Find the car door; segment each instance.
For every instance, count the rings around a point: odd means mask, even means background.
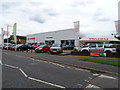
[[[48,46],[44,46],[43,49],[44,47],[44,51],[48,51]]]
[[[50,47],[48,46],[46,46],[46,51],[50,51]]]
[[[96,48],[96,51],[99,52],[104,52],[104,49],[103,44],[98,44]]]
[[[89,52],[96,52],[96,44],[93,44],[89,46]]]

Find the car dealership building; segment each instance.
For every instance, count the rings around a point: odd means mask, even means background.
[[[75,32],[73,28],[69,29],[62,30],[54,31],[49,32],[39,33],[27,35],[27,43],[41,43],[39,44],[45,43],[49,45],[54,44],[52,43],[59,44],[63,44],[70,45],[71,44],[77,46],[79,45],[79,37],[80,39],[81,35],[79,35],[79,32]]]
[[[75,32],[73,28],[69,29],[55,31],[40,33],[33,34],[27,35],[27,43],[38,43],[42,44],[45,43],[49,45],[54,44],[52,43],[59,44],[72,45],[70,44],[77,46],[79,46],[81,44],[86,44],[95,43],[104,44],[115,43],[119,43],[120,45],[120,40],[118,40],[118,39],[111,35],[105,34],[101,34],[87,35],[83,37],[83,35],[80,35],[79,32]]]

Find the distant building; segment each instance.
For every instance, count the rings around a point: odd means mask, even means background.
[[[26,36],[17,36],[17,44],[26,44]],[[8,43],[14,43],[13,40],[13,35],[11,35],[9,39],[8,37]],[[4,43],[7,43],[7,39],[4,39]]]

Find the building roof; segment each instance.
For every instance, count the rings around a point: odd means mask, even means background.
[[[101,34],[97,34],[93,35],[88,35],[84,37],[81,39],[79,40],[82,41],[87,41],[91,42],[98,41],[120,41],[120,40],[117,39],[111,35]]]

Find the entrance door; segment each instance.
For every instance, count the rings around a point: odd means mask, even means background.
[[[50,45],[54,44],[54,40],[50,40],[52,41],[46,41],[44,42],[48,45]]]

